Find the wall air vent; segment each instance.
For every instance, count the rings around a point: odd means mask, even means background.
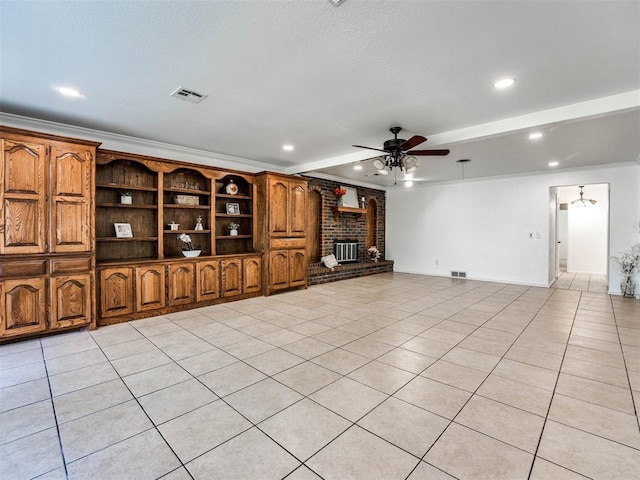
[[[451,271],[451,277],[458,278],[466,278],[467,276],[467,272],[457,271]]]
[[[181,100],[196,104],[207,98],[207,95],[201,94],[191,90],[180,87],[177,90],[170,94],[171,97],[177,98]]]

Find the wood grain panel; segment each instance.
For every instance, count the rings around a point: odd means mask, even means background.
[[[52,277],[50,285],[51,321],[51,330],[63,328],[76,327],[89,324],[91,321],[91,277],[90,273],[66,276]]]
[[[0,233],[0,254],[21,254],[42,253],[46,252],[46,227],[45,216],[46,200],[45,181],[46,145],[39,143],[19,142],[3,139],[0,166]]]
[[[289,235],[303,237],[305,236],[307,221],[307,216],[306,201],[307,197],[306,182],[296,182],[292,181],[290,189],[290,216]]]
[[[129,267],[118,267],[116,268],[106,268],[100,271],[100,314],[102,318],[129,314],[134,312],[134,289],[133,268]]]
[[[229,297],[242,294],[243,287],[242,272],[242,259],[230,259],[228,260],[223,260],[221,265],[222,273],[222,295],[225,297]]]
[[[306,250],[302,249],[289,251],[289,283],[291,287],[298,286],[302,286],[306,285],[306,277],[307,267]]]
[[[184,262],[169,265],[169,305],[180,305],[194,302],[196,297],[195,292],[195,272],[194,263],[190,262]]]
[[[136,267],[136,312],[162,308],[166,305],[165,276],[165,267],[162,265],[153,265],[149,266]]]
[[[91,250],[90,240],[91,222],[91,178],[93,174],[93,155],[91,149],[83,146],[60,144],[54,144],[51,150],[51,215],[52,237],[50,241],[50,251],[55,252],[87,252]]]
[[[220,298],[220,261],[202,261],[197,263],[197,274],[196,278],[197,290],[197,300],[198,302]]]
[[[243,258],[243,293],[252,293],[262,291],[262,282],[261,280],[262,276],[261,261],[260,257]]]
[[[45,305],[46,301],[45,284],[45,278],[36,278],[21,280],[8,280],[0,283],[0,338],[7,338],[34,333],[46,331],[46,312]]]
[[[274,290],[281,289],[289,287],[289,268],[288,264],[289,254],[289,250],[275,250],[270,252],[269,259],[269,278],[270,288]]]
[[[269,219],[269,232],[271,236],[287,236],[289,224],[289,193],[288,182],[275,178],[269,178],[269,195],[268,199]]]

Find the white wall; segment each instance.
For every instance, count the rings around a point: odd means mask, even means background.
[[[609,251],[613,254],[627,250],[640,240],[640,165],[627,165],[576,171],[553,173],[510,178],[469,181],[454,184],[416,187],[389,191],[387,196],[386,257],[395,261],[395,271],[448,276],[452,270],[467,271],[468,278],[544,286],[548,286],[549,204],[549,189],[553,186],[600,183],[610,183],[610,224]],[[610,261],[610,292],[619,292],[620,273]]]

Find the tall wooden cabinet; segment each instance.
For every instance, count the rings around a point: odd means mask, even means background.
[[[258,245],[265,253],[265,264],[263,270],[263,280],[266,295],[278,290],[294,287],[306,287],[307,282],[306,271],[307,266],[306,249],[306,215],[307,181],[297,177],[266,172],[257,175],[258,197]]]
[[[93,254],[93,180],[96,143],[0,127],[0,340],[89,325],[94,317]]]

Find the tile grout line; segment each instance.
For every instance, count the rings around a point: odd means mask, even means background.
[[[626,357],[619,330],[618,323],[616,316],[616,311],[614,303],[610,295],[609,298],[613,311],[614,321],[622,355],[623,362],[625,367],[625,371],[629,388],[631,399],[639,430],[640,430],[640,419],[638,410],[633,393],[633,387],[630,380],[629,369],[627,365]]]
[[[542,440],[550,412],[555,396],[557,387],[569,344],[571,340],[571,335],[575,322],[577,313],[579,309],[581,300],[584,292],[580,291],[579,297],[577,302],[570,329],[567,338],[560,365],[559,366],[553,391],[540,433],[534,454],[534,460],[531,465],[528,477],[526,478],[531,479],[535,463],[535,459],[538,458],[538,453]]]
[[[53,411],[57,435],[58,439],[58,443],[60,450],[61,458],[64,470],[65,478],[68,479],[69,477],[68,472],[67,463],[61,437],[60,431],[60,427],[57,414],[51,386],[49,374],[47,366],[47,361],[45,356],[44,347],[40,340],[40,346],[43,358],[43,362],[49,391],[50,399]]]

